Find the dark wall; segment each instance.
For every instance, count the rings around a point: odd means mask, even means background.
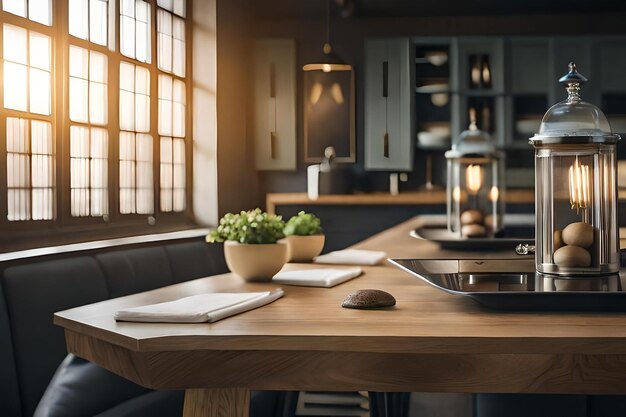
[[[218,35],[218,96],[237,94],[227,109],[218,106],[218,148],[228,147],[219,160],[230,167],[220,166],[220,187],[229,186],[229,192],[220,191],[220,199],[226,197],[226,202],[220,201],[220,213],[226,207],[238,209],[264,205],[264,195],[269,192],[306,192],[306,166],[303,147],[302,65],[317,57],[325,38],[326,23],[324,7],[319,8],[313,17],[296,12],[301,2],[283,2],[279,14],[282,18],[272,18],[273,1],[259,0],[252,5],[249,15],[232,4],[225,7],[238,15],[246,14],[245,19],[231,20],[227,13],[218,13],[218,32],[240,37],[244,31],[250,39],[258,37],[288,37],[296,40],[298,102],[297,117],[297,170],[286,172],[255,172],[252,159],[245,159],[246,166],[238,166],[244,161],[233,147],[242,146],[251,153],[252,142],[251,125],[251,90],[241,87],[250,81],[249,71],[242,72],[242,68],[249,68],[249,48],[247,56],[240,48],[235,52],[222,49],[232,44],[232,40],[222,41]],[[505,35],[608,34],[624,34],[623,13],[594,13],[591,5],[589,13],[579,13],[572,15],[471,16],[389,17],[380,18],[364,17],[340,18],[339,11],[334,5],[331,12],[331,40],[338,56],[355,67],[356,79],[356,132],[357,162],[350,167],[357,179],[355,188],[360,191],[386,190],[388,186],[388,172],[365,172],[363,168],[364,115],[363,86],[364,39],[368,37],[397,36],[457,36],[468,35],[501,36]],[[418,151],[415,158],[414,170],[409,176],[409,182],[401,185],[401,189],[415,189],[424,183],[425,156],[423,151]],[[239,108],[245,99],[248,112],[248,123],[236,126],[220,126],[225,121],[219,113]],[[444,161],[440,153],[434,156],[435,183],[443,183]],[[234,196],[235,188],[245,186],[246,195]],[[250,47],[250,43],[239,38],[237,48]],[[239,116],[229,115],[228,124],[240,122]],[[245,144],[240,140],[243,134],[248,138]],[[240,5],[246,5],[245,0],[235,0]],[[224,180],[224,172],[233,177]],[[232,2],[220,0],[219,5]],[[236,66],[239,58],[241,67]],[[282,8],[293,7],[291,11]],[[218,97],[218,104],[224,103]],[[265,10],[260,15],[257,10]],[[226,55],[228,62],[222,61]]]

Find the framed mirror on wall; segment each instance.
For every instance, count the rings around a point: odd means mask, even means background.
[[[304,136],[305,162],[315,163],[323,161],[325,148],[332,146],[335,150],[335,162],[342,163],[354,163],[356,159],[355,152],[355,83],[354,72],[351,65],[340,65],[332,64],[332,70],[328,64],[306,65],[303,79],[304,85]]]

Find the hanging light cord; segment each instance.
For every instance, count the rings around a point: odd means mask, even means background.
[[[326,27],[326,42],[324,45],[323,52],[326,54],[330,54],[332,51],[332,47],[330,41],[330,14],[331,0],[328,0],[327,3]]]

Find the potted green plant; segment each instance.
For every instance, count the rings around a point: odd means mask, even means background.
[[[321,253],[325,241],[325,237],[322,231],[320,219],[313,214],[300,211],[298,214],[290,218],[286,223],[283,231],[286,237],[284,240],[288,243],[289,249],[289,260],[295,262],[310,262],[313,258]]]
[[[207,243],[224,242],[224,252],[226,264],[232,272],[249,281],[270,281],[275,274],[284,266],[288,259],[288,248],[285,242],[278,242],[284,236],[283,231],[285,224],[281,216],[271,215],[258,209],[243,211],[237,214],[229,213],[222,217],[217,228],[206,237]]]

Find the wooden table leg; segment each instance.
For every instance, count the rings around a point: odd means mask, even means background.
[[[249,408],[250,394],[248,389],[238,388],[230,388],[226,389],[187,389],[185,395],[183,417],[248,417],[249,413]]]

